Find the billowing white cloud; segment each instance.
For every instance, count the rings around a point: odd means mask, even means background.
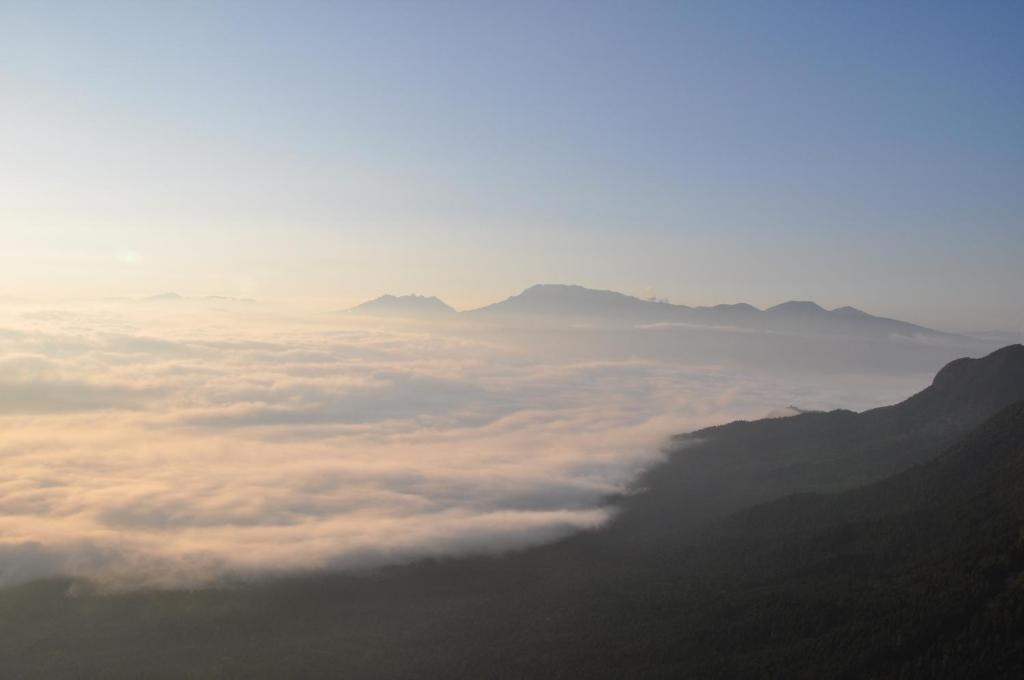
[[[780,405],[859,407],[904,396],[923,384],[924,376],[785,376],[642,352],[601,352],[595,338],[578,329],[562,338],[507,338],[453,325],[431,328],[394,323],[375,327],[325,314],[299,314],[275,307],[179,304],[173,309],[123,303],[52,309],[7,309],[0,318],[0,464],[0,585],[56,574],[92,579],[109,587],[194,585],[260,574],[372,565],[434,555],[513,549],[602,524],[613,511],[606,502],[660,456],[660,444],[672,433],[739,417],[756,417]]]

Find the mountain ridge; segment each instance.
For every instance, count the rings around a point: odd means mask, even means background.
[[[347,310],[347,313],[382,316],[428,316],[432,317],[452,315],[457,314],[456,310],[435,296],[425,296],[414,294],[398,296],[387,294],[360,304]]]
[[[929,386],[899,403],[857,413],[844,409],[796,414],[789,417],[733,422],[674,436],[667,462],[642,475],[634,487],[643,492],[626,496],[613,528],[621,537],[655,537],[672,532],[684,532],[746,506],[798,492],[835,492],[881,479],[925,461],[936,448],[943,448],[1006,406],[1024,400],[1024,345],[1009,345],[978,359],[960,358],[939,369]]]
[[[353,307],[348,311],[367,315],[402,316],[446,315],[450,317],[490,323],[527,322],[552,324],[585,322],[611,326],[657,324],[674,324],[713,328],[731,328],[770,333],[791,333],[868,338],[899,338],[968,343],[989,342],[985,340],[946,332],[891,318],[873,315],[850,306],[828,310],[811,301],[789,301],[763,309],[744,302],[692,307],[660,300],[644,299],[611,290],[593,289],[571,284],[536,284],[506,299],[477,308],[457,311],[436,297],[385,295]]]

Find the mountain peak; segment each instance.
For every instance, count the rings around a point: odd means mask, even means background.
[[[830,310],[835,314],[841,314],[853,317],[867,317],[872,316],[865,312],[852,306],[844,306]]]
[[[769,308],[766,311],[770,313],[820,313],[827,311],[813,301],[789,301]]]
[[[520,294],[509,299],[519,298],[556,297],[567,299],[594,298],[621,298],[638,299],[624,294],[609,290],[593,289],[573,284],[536,284],[527,288]]]
[[[523,290],[521,294],[534,293],[538,293],[546,291],[566,290],[585,291],[595,289],[588,289],[580,285],[574,284],[564,284],[542,283],[532,285]]]
[[[454,309],[435,296],[425,296],[413,294],[398,296],[386,294],[356,306],[347,311],[351,313],[381,316],[441,316],[455,313]]]
[[[709,311],[722,311],[745,312],[759,312],[759,309],[748,303],[739,302],[741,303],[724,303],[708,306],[697,307],[697,309]]]
[[[976,426],[985,417],[1010,404],[1024,399],[1024,346],[1017,344],[1004,347],[980,358],[959,358],[945,365],[935,376],[930,386],[903,402],[903,410],[908,418],[915,419],[924,416],[966,422]]]
[[[503,301],[475,310],[471,313],[495,318],[506,315],[513,317],[530,318],[592,319],[611,323],[622,322],[659,321],[673,318],[689,308],[658,301],[646,300],[614,291],[592,289],[577,285],[557,284],[539,284],[527,288],[522,292]]]
[[[1013,344],[1001,348],[983,357],[977,358],[959,358],[945,365],[936,375],[932,384],[937,387],[945,387],[962,384],[966,381],[972,382],[983,381],[986,386],[991,386],[992,381],[1001,381],[1019,379],[1024,385],[1024,344]]]

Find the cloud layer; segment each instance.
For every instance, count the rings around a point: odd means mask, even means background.
[[[0,320],[0,463],[0,586],[57,574],[90,579],[108,587],[194,586],[232,578],[296,571],[369,566],[430,556],[515,549],[604,523],[612,512],[606,501],[658,458],[661,444],[670,433],[740,417],[758,416],[790,403],[812,408],[859,407],[898,399],[923,385],[924,376],[781,376],[718,364],[620,351],[604,355],[579,331],[558,341],[481,334],[456,327],[369,326],[362,320],[264,306],[177,305],[171,313],[157,305],[107,304],[42,309],[6,308]]]

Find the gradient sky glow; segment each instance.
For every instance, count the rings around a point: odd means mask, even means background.
[[[459,308],[484,304],[539,282],[568,282],[638,294],[648,290],[686,305],[744,301],[763,306],[794,298],[844,305],[952,329],[1024,327],[1024,3],[1016,2],[678,2],[56,2],[0,0],[0,295],[29,296],[187,294],[327,296],[354,302],[386,292],[437,294]]]

